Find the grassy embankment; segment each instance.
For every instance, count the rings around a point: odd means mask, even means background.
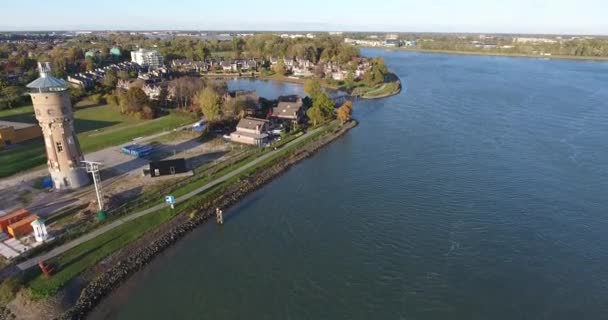
[[[51,261],[58,271],[49,279],[44,278],[37,269],[31,270],[26,277],[24,285],[28,288],[33,298],[43,298],[51,296],[71,280],[109,255],[141,237],[147,232],[181,214],[195,211],[199,203],[209,200],[243,178],[277,162],[295,150],[337,128],[337,124],[333,123],[324,130],[312,134],[294,145],[282,149],[274,155],[261,163],[248,169],[244,172],[184,202],[177,204],[175,210],[165,208],[124,224],[98,237],[72,249]],[[183,195],[212,180],[233,171],[251,161],[263,153],[259,153],[254,157],[249,157],[247,161],[242,161],[222,170],[202,181],[198,181],[174,191],[174,195]]]
[[[391,74],[386,81],[386,82],[379,85],[370,87],[361,82],[356,82],[355,87],[349,90],[344,84],[343,82],[329,82],[323,79],[319,82],[323,88],[334,90],[340,90],[345,91],[352,95],[367,99],[374,99],[386,97],[399,93],[401,88],[398,82],[399,80],[395,75]],[[265,80],[269,80],[282,81],[291,83],[304,84],[307,79],[282,76],[274,74],[269,76],[260,76],[260,79]]]
[[[543,59],[552,59],[575,60],[583,60],[604,61],[608,61],[608,57],[592,56],[577,56],[557,55],[553,55],[547,56],[541,55],[501,52],[475,51],[449,50],[424,49],[416,48],[389,48],[369,47],[365,47],[372,49],[397,50],[402,51],[420,52],[433,53],[443,53],[448,54],[469,55],[490,56],[509,57],[515,57]]]
[[[83,152],[90,152],[127,142],[135,138],[170,130],[174,128],[195,121],[189,116],[175,113],[153,120],[139,120],[132,117],[123,115],[115,108],[108,105],[95,105],[85,102],[76,105],[75,120],[75,127]],[[47,160],[42,139],[37,139],[19,145],[11,149],[0,152],[0,178],[9,176],[18,172],[44,164]],[[31,105],[14,109],[0,111],[0,120],[36,123]]]

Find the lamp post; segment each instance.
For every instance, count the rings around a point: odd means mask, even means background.
[[[105,215],[103,211],[104,207],[103,196],[101,181],[99,172],[99,168],[102,164],[98,162],[88,161],[81,161],[85,164],[85,168],[87,172],[92,174],[95,189],[97,198],[98,206],[99,210],[98,215]]]

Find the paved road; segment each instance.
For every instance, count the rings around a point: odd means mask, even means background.
[[[39,261],[45,261],[55,257],[77,246],[109,231],[123,224],[143,216],[167,207],[167,204],[160,204],[148,209],[138,212],[117,220],[93,231],[83,236],[72,241],[57,247],[50,251],[41,255],[32,258],[17,265],[17,268],[22,271],[37,265]],[[278,153],[281,149],[268,153],[225,175],[175,200],[178,204],[197,195],[198,194],[232,178]],[[321,127],[309,132],[286,144],[283,148],[291,146],[307,136],[317,132],[323,128]]]

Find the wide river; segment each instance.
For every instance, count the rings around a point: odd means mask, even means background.
[[[406,85],[401,95],[377,101],[356,101],[354,110],[360,126],[230,209],[224,227],[209,223],[190,234],[123,285],[97,308],[91,319],[606,319],[608,315],[608,63],[497,57],[486,57],[365,50],[367,56],[381,55]],[[271,98],[282,93],[302,93],[298,85],[241,80],[228,83],[233,88],[259,89],[260,95]]]

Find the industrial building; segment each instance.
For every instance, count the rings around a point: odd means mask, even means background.
[[[31,89],[30,93],[33,103],[36,118],[39,122],[44,138],[48,161],[47,164],[55,189],[75,189],[89,184],[90,180],[88,175],[82,165],[84,158],[74,130],[74,119],[71,102],[70,92],[66,81],[51,76],[50,63],[38,63],[40,77],[26,86]]]
[[[36,124],[23,123],[15,122],[4,121],[0,121],[0,150],[7,146],[38,138],[42,136],[42,132],[40,126]]]

